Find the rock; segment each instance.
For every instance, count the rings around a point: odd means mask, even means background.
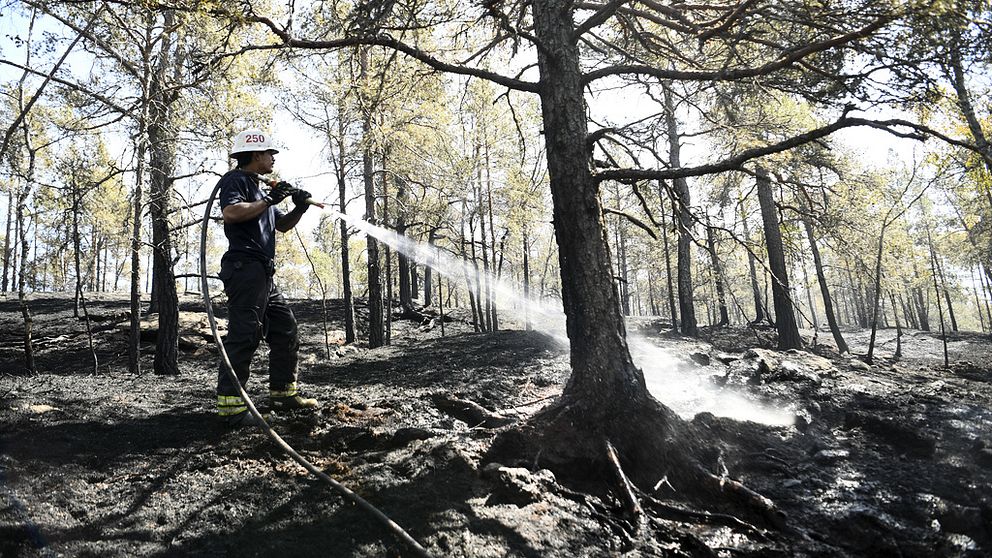
[[[533,473],[525,468],[506,467],[498,463],[489,463],[482,469],[482,477],[492,480],[494,484],[493,491],[487,500],[487,504],[512,504],[522,507],[542,500],[544,493],[555,484],[555,477],[551,471],[543,469]]]
[[[988,540],[992,533],[992,527],[984,517],[985,512],[979,507],[960,505],[933,494],[924,493],[916,495],[924,511],[935,521],[940,531],[962,534],[982,540]]]
[[[711,358],[709,354],[700,352],[694,352],[689,355],[691,360],[697,364],[701,366],[708,366],[711,362]]]
[[[817,452],[813,457],[814,461],[823,464],[828,464],[849,458],[851,453],[847,450],[841,449],[825,449]]]
[[[30,405],[28,408],[29,411],[35,414],[44,414],[50,412],[59,410],[59,409],[49,405],[45,404],[36,404],[34,405]]]
[[[773,371],[766,376],[766,381],[780,381],[803,382],[809,383],[815,385],[819,385],[823,382],[820,376],[802,364],[796,362],[791,360],[785,360]]]
[[[360,352],[359,348],[354,345],[343,345],[336,350],[335,353],[338,357],[343,357],[352,354],[357,354]]]
[[[872,366],[856,358],[853,357],[848,359],[848,365],[852,370],[859,371],[870,371]]]
[[[813,421],[812,413],[807,409],[803,408],[796,411],[794,424],[799,431],[805,432]]]
[[[715,359],[723,364],[728,365],[731,363],[741,359],[741,355],[720,352],[715,354],[714,357]]]
[[[772,371],[778,366],[779,360],[778,354],[774,351],[758,348],[750,348],[744,354],[744,358],[754,360],[758,365],[758,371],[761,375],[766,374]]]
[[[761,380],[761,365],[758,361],[750,359],[745,359],[736,361],[731,363],[725,376],[725,384],[742,386],[748,384],[758,384]]]

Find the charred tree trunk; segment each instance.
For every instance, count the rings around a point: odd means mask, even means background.
[[[916,260],[912,257],[912,265],[915,281],[915,285],[911,291],[912,294],[911,298],[914,304],[919,323],[919,328],[923,331],[931,331],[928,313],[928,303],[924,295],[920,285],[925,283],[921,279]]]
[[[897,359],[901,358],[902,354],[902,346],[901,341],[902,333],[902,327],[898,312],[898,306],[895,295],[892,291],[889,291],[889,296],[892,307],[894,320],[897,332],[896,345],[894,356]]]
[[[789,295],[789,282],[786,268],[784,247],[779,226],[778,212],[773,199],[770,181],[764,168],[758,166],[757,171],[757,192],[762,214],[769,265],[772,275],[772,290],[776,319],[776,326],[779,338],[778,345],[780,349],[797,349],[802,347],[802,340],[799,334],[792,302]]]
[[[749,248],[747,254],[750,281],[755,310],[755,318],[753,323],[757,324],[765,320],[765,307],[763,303],[762,291],[759,284],[757,277],[755,256]],[[747,216],[742,214],[742,219],[745,242],[748,246],[751,246],[751,241]]]
[[[522,233],[523,259],[523,282],[524,298],[525,302],[524,307],[524,312],[525,330],[531,330],[531,324],[529,315],[530,287],[530,267],[529,258],[530,254],[529,237],[529,233],[526,225],[524,225]]]
[[[669,204],[666,203],[663,186],[660,180],[658,186],[662,209],[660,212],[662,233],[663,251],[665,259],[666,275],[666,291],[673,332],[679,330],[678,322],[679,324],[677,309],[675,299],[675,294],[668,235],[669,229],[666,218],[667,212],[665,209]]]
[[[22,316],[23,324],[23,332],[24,366],[26,373],[36,373],[36,368],[34,356],[33,335],[33,318],[26,297],[26,287],[27,267],[24,263],[28,261],[29,243],[27,237],[27,201],[30,197],[36,162],[36,150],[31,147],[30,137],[27,124],[23,124],[25,146],[28,152],[28,164],[23,187],[17,192],[16,225],[18,239],[20,243],[20,265],[17,271],[17,283],[18,301]]]
[[[345,329],[345,343],[350,344],[357,340],[356,332],[353,294],[350,276],[350,250],[349,241],[350,237],[347,222],[343,219],[339,219],[341,242],[340,259],[341,263]],[[339,212],[344,215],[347,209],[346,154],[346,129],[344,105],[342,101],[338,106],[337,131],[337,159],[336,174],[338,189],[338,202]]]
[[[689,425],[648,393],[643,374],[634,366],[626,340],[625,326],[619,303],[597,184],[587,143],[587,120],[583,78],[570,0],[547,0],[531,3],[538,49],[539,87],[553,208],[553,222],[559,249],[562,296],[570,347],[571,375],[558,402],[529,419],[530,427],[508,430],[493,443],[489,456],[498,457],[501,451],[527,452],[527,459],[535,460],[562,473],[576,474],[577,465],[601,479],[604,472],[613,471],[630,493],[629,482],[649,487],[664,475],[680,490],[693,490],[698,497],[723,499],[745,493],[735,481],[724,483],[700,464],[705,447]],[[760,497],[747,499],[749,504],[758,503],[766,518],[781,526],[781,519],[770,502]]]
[[[154,298],[157,303],[158,329],[154,359],[154,373],[160,375],[178,375],[178,325],[179,319],[178,300],[172,255],[172,241],[169,223],[170,203],[172,192],[172,176],[175,163],[175,140],[167,133],[167,124],[171,118],[170,107],[179,97],[175,90],[168,90],[166,73],[172,69],[172,30],[162,34],[159,52],[159,65],[152,77],[149,93],[152,100],[149,110],[148,140],[149,148],[149,206],[152,228],[152,247],[153,257],[152,274]],[[172,28],[174,15],[170,9],[164,13],[165,29]]]
[[[927,228],[927,238],[929,250],[931,268],[931,272],[940,322],[940,329],[943,348],[944,364],[945,368],[949,366],[949,358],[946,332],[944,322],[944,316],[942,306],[940,299],[940,290],[938,283],[937,261],[930,232],[929,228]]]
[[[691,266],[691,239],[692,217],[690,208],[691,198],[686,178],[678,178],[673,181],[676,209],[675,217],[678,228],[677,258],[680,331],[685,335],[692,337],[698,336],[698,328],[695,314]],[[680,168],[680,144],[674,110],[674,104],[670,89],[665,86],[665,116],[668,134],[670,164],[672,168]]]
[[[405,316],[412,316],[416,314],[413,304],[413,288],[411,282],[411,267],[409,257],[401,251],[397,249],[399,295],[401,308]],[[402,178],[396,177],[397,193],[397,204],[395,224],[395,230],[397,234],[405,236],[407,231],[406,207],[407,203],[407,191],[405,182]]]
[[[954,312],[949,290],[943,268],[939,259],[936,259],[936,268],[939,275],[940,281],[942,287],[941,291],[944,297],[946,303],[952,332],[958,332],[958,324]]]
[[[722,269],[716,249],[715,235],[712,227],[707,226],[707,244],[710,255],[713,268],[712,270],[714,278],[716,295],[718,304],[719,314],[719,321],[715,326],[722,327],[729,324],[729,317],[724,288]]]
[[[841,354],[849,352],[849,348],[841,332],[834,312],[832,300],[822,262],[820,252],[815,237],[812,224],[808,215],[804,215],[802,219],[814,262],[815,271],[820,290],[821,297],[823,301],[825,315],[834,340]]]
[[[6,222],[5,226],[6,228],[4,239],[3,258],[2,292],[7,292],[12,283],[9,282],[11,267],[11,254],[12,250],[11,241],[11,235],[14,223],[15,197],[14,191],[12,188],[8,195],[8,202]]]
[[[431,306],[433,303],[433,269],[427,265],[423,265],[423,300],[424,306]],[[435,244],[437,236],[437,229],[431,229],[428,234],[428,243],[435,252],[437,248]],[[440,278],[439,280],[439,293],[440,291]],[[441,302],[439,298],[438,302]]]
[[[384,330],[383,301],[379,247],[378,241],[371,235],[366,235],[367,243],[368,271],[367,275],[368,287],[369,327],[369,348],[376,348],[385,345]],[[376,196],[373,172],[372,135],[372,108],[364,102],[362,128],[362,156],[365,208],[365,221],[374,225],[378,224],[375,209]],[[364,81],[368,78],[369,64],[369,55],[368,48],[361,48],[359,57],[360,67],[360,79]]]

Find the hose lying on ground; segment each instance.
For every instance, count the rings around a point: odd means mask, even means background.
[[[240,395],[245,402],[249,412],[253,415],[262,430],[289,456],[308,471],[327,483],[342,496],[373,516],[393,534],[406,544],[417,556],[430,557],[428,551],[401,527],[378,509],[343,485],[319,469],[302,456],[288,443],[274,431],[258,410],[236,376],[218,331],[210,296],[206,267],[206,246],[208,226],[213,205],[219,189],[219,185],[213,189],[207,203],[201,229],[200,258],[201,286],[205,305],[211,329],[227,374],[238,388]]]

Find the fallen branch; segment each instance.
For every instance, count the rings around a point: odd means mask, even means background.
[[[624,504],[624,512],[632,527],[634,533],[637,533],[643,522],[643,510],[635,493],[635,488],[624,472],[620,463],[616,450],[610,441],[606,439],[605,447],[608,460],[618,481],[618,486],[621,498]]]
[[[442,394],[436,394],[432,396],[432,401],[437,408],[447,414],[472,426],[482,426],[486,428],[497,428],[514,423],[517,420],[488,410],[474,402]]]

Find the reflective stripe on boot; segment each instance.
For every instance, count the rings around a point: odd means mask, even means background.
[[[217,410],[218,416],[226,417],[242,413],[247,411],[247,406],[243,398],[239,396],[230,396],[218,395],[217,404]]]

